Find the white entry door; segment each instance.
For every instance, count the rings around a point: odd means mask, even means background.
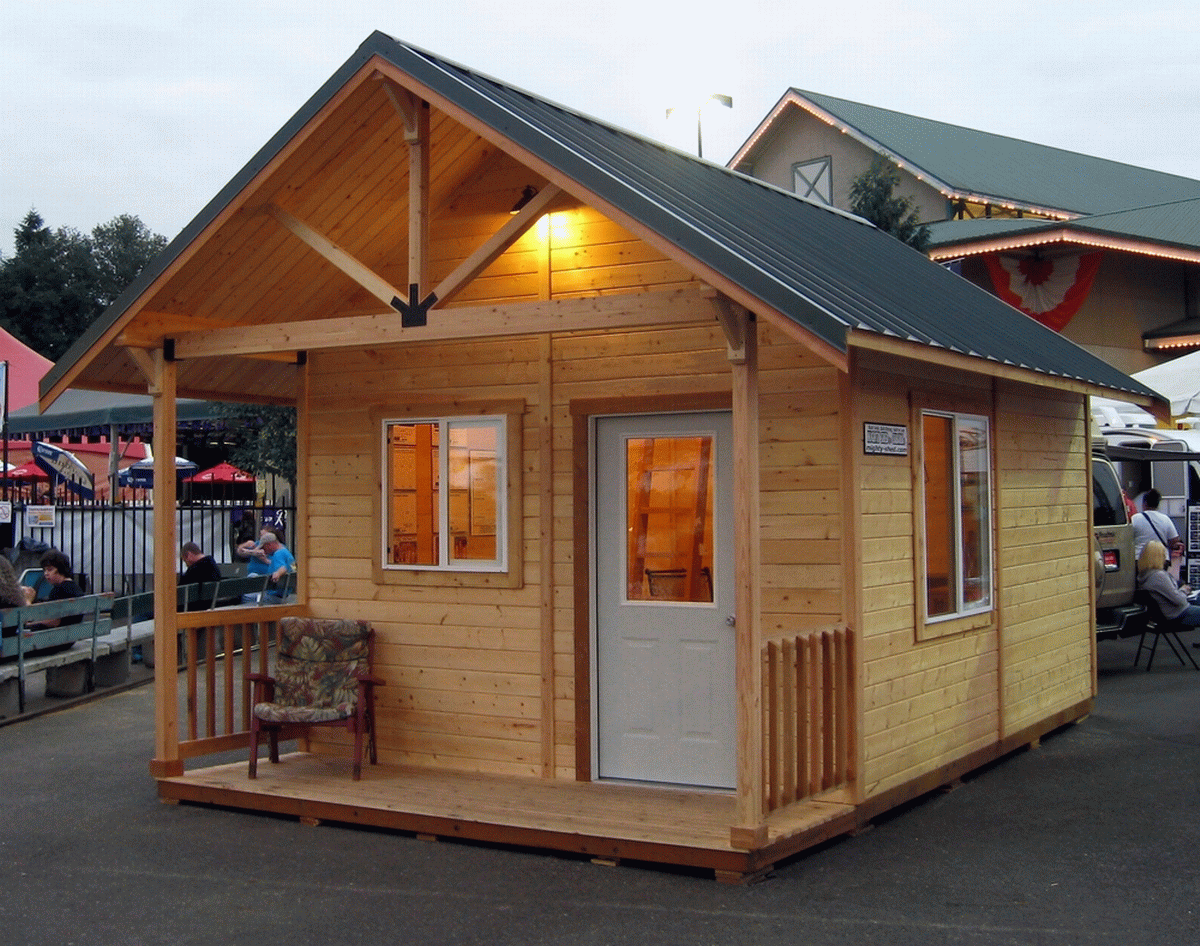
[[[596,769],[598,777],[724,788],[736,787],[735,630],[733,626],[732,455],[730,415],[726,412],[600,417],[595,422],[595,511]]]

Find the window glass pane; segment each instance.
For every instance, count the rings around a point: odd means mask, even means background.
[[[954,532],[954,466],[955,455],[953,418],[946,416],[928,414],[923,416],[923,432],[926,594],[926,614],[931,617],[953,613],[956,609],[956,560]]]
[[[714,484],[712,436],[633,438],[626,443],[627,517],[627,599],[684,602],[711,602],[713,598],[713,494]]]
[[[496,425],[479,426],[451,423],[449,427],[449,532],[452,540],[449,552],[451,561],[494,561],[497,556],[497,516],[498,508],[497,479],[498,429]]]
[[[432,423],[388,424],[388,541],[387,564],[438,564],[438,529],[437,490],[439,465],[437,424]]]
[[[990,605],[990,502],[988,429],[986,419],[965,417],[958,420],[960,500],[960,524],[962,548],[962,600],[964,609],[973,609]]]

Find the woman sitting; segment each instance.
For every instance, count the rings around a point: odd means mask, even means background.
[[[1150,594],[1164,619],[1176,622],[1191,628],[1200,627],[1200,605],[1190,604],[1187,595],[1190,590],[1186,585],[1179,587],[1167,569],[1169,561],[1165,545],[1156,540],[1152,540],[1146,544],[1138,561],[1137,588]]]

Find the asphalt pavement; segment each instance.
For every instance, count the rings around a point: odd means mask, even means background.
[[[1196,823],[1200,765],[1200,674],[1159,653],[1153,672],[1131,669],[1135,640],[1100,645],[1100,693],[1094,714],[977,773],[953,791],[936,792],[885,816],[864,834],[835,840],[779,865],[765,881],[748,887],[723,887],[706,874],[642,865],[598,866],[581,857],[477,844],[423,841],[407,834],[326,824],[308,828],[291,819],[201,806],[160,804],[146,766],[152,752],[152,687],[142,685],[0,728],[4,817],[0,823],[0,938],[7,946],[80,944],[156,946],[160,944],[370,944],[761,944],[939,946],[943,944],[1183,945],[1200,943],[1196,904],[1200,838]]]

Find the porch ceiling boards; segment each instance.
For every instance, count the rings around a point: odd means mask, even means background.
[[[282,757],[279,765],[260,762],[257,779],[249,780],[245,761],[191,771],[157,781],[161,798],[371,826],[448,838],[458,838],[572,852],[602,858],[634,860],[712,869],[723,881],[748,877],[799,851],[859,826],[854,806],[831,801],[812,801],[773,813],[765,840],[754,850],[738,850],[730,845],[730,826],[735,822],[735,796],[726,793],[609,783],[541,780],[451,772],[392,765],[364,766],[361,782],[351,780],[349,759],[296,753]]]
[[[116,327],[115,343],[100,350],[86,371],[89,388],[145,393],[147,381],[126,346],[152,351],[165,339],[211,330],[373,315],[401,318],[363,284],[306,243],[288,221],[295,220],[327,241],[368,274],[396,288],[399,298],[407,298],[409,279],[409,151],[405,123],[395,104],[396,88],[380,77],[368,77],[348,89],[344,99],[328,104],[328,115],[317,116],[264,168],[246,168],[243,184],[201,238],[174,249],[181,254],[129,308],[129,318]],[[521,193],[521,186],[462,199],[458,190],[509,159],[486,141],[436,110],[431,110],[428,136],[430,240],[425,292],[457,262],[509,219],[508,212]],[[178,394],[182,397],[292,402],[296,390],[295,351],[283,350],[242,357],[188,358],[178,363]],[[516,178],[540,188],[545,182],[527,172]]]

